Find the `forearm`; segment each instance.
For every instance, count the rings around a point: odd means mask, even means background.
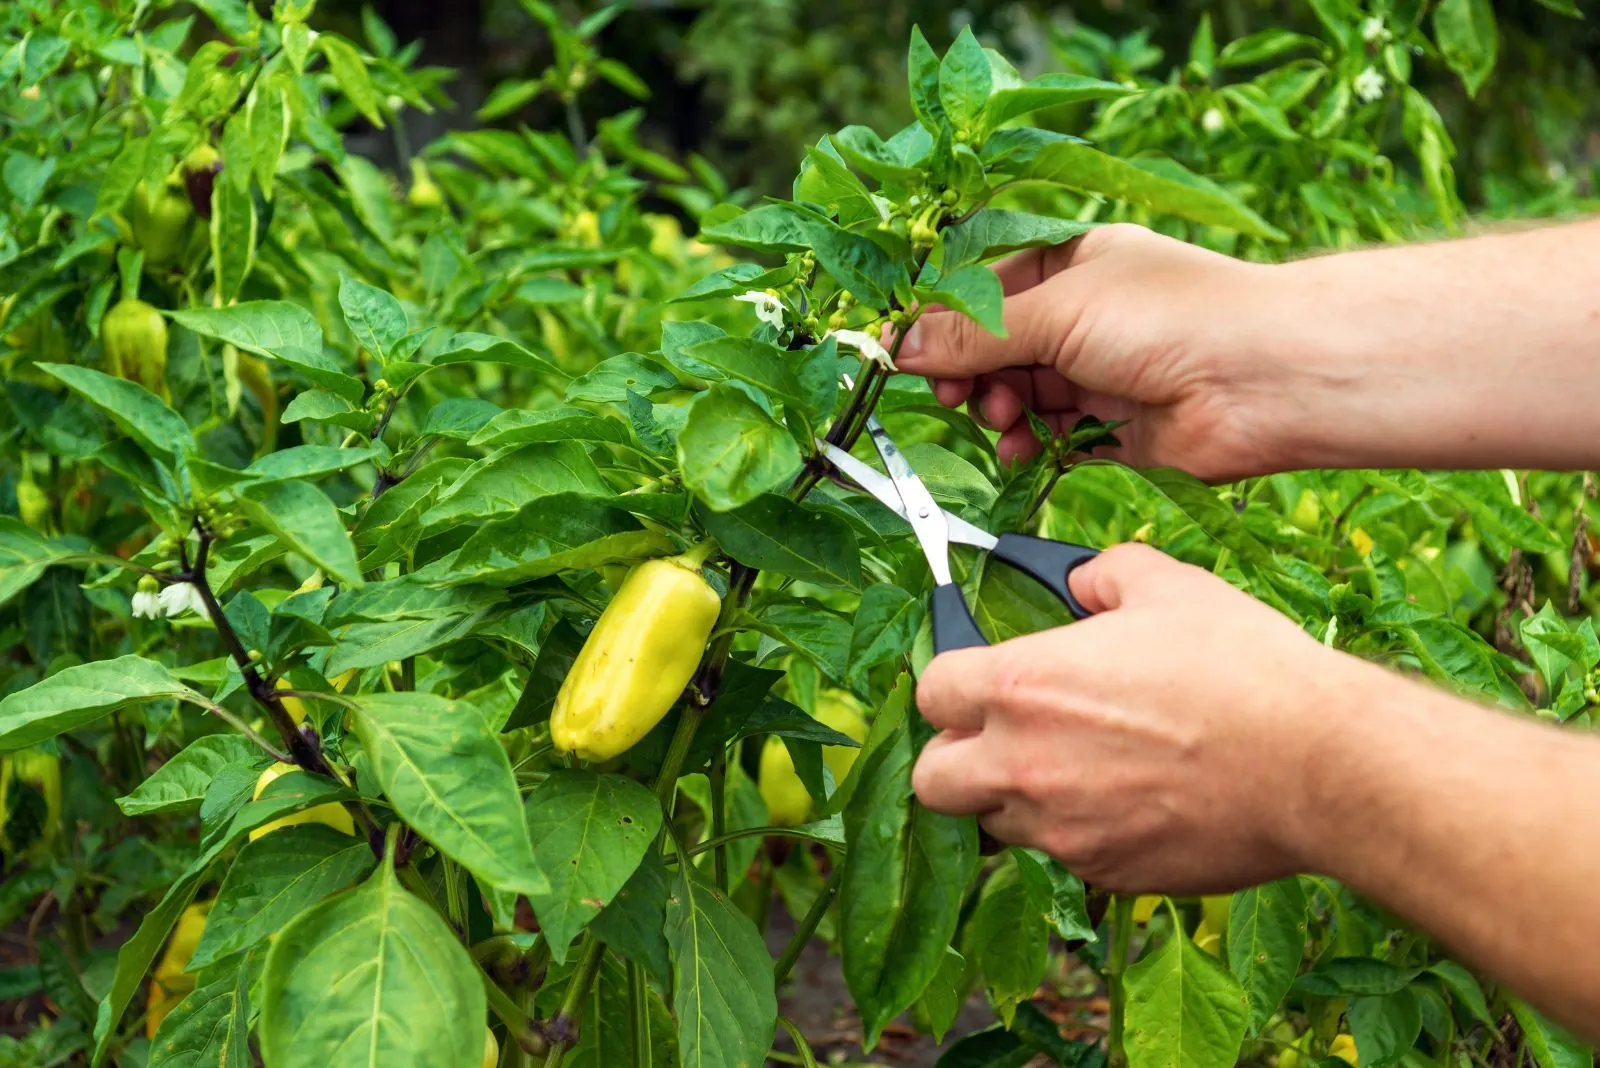
[[[1600,778],[1600,740],[1484,709],[1363,664],[1352,670],[1350,711],[1338,719],[1307,775],[1313,786],[1297,832],[1307,867],[1330,874],[1423,928],[1451,952],[1489,972],[1526,1000],[1592,1039],[1600,1038],[1600,959],[1586,949],[1600,944],[1600,805],[1594,797]]]
[[[1600,467],[1600,436],[1595,433],[1595,412],[1600,409],[1600,220],[1546,229],[1328,256],[1265,269],[1257,304],[1261,312],[1257,358],[1274,367],[1255,399],[1273,421],[1282,467],[1520,467],[1564,469]]]

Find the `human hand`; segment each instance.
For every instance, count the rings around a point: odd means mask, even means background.
[[[1005,842],[1042,848],[1092,884],[1118,892],[1217,893],[1282,877],[1306,866],[1301,814],[1308,804],[1307,773],[1323,735],[1349,701],[1351,673],[1378,670],[1323,647],[1282,616],[1206,572],[1139,544],[1111,548],[1069,576],[1074,595],[1095,614],[1080,622],[988,647],[943,653],[926,666],[916,693],[923,715],[943,731],[928,742],[916,765],[912,784],[924,804],[938,812],[978,814],[985,829]]]
[[[1026,459],[1041,448],[1022,413],[1030,408],[1060,434],[1084,414],[1131,423],[1117,432],[1124,445],[1116,456],[1136,465],[1174,465],[1211,480],[1234,479],[1277,469],[1269,416],[1288,389],[1290,369],[1269,355],[1267,333],[1251,309],[1270,302],[1263,291],[1273,268],[1236,260],[1127,224],[1102,227],[1060,247],[1023,251],[996,266],[1006,292],[1006,339],[996,338],[962,315],[936,310],[925,314],[910,331],[896,358],[900,370],[930,377],[940,401],[950,407],[966,402],[976,420],[1002,433],[998,448],[1003,460]]]

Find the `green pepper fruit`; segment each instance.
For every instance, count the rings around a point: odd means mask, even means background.
[[[441,207],[444,203],[444,196],[439,186],[435,183],[422,160],[414,157],[411,162],[412,182],[405,199],[409,205],[417,209],[429,210]]]
[[[163,266],[175,260],[186,248],[194,215],[188,196],[166,185],[153,195],[143,186],[134,193],[131,225],[134,240],[145,253],[145,262],[151,266]]]
[[[605,761],[627,750],[649,733],[677,701],[697,668],[720,612],[720,597],[701,575],[701,563],[709,545],[681,557],[649,560],[632,569],[600,617],[559,690],[551,717],[551,738],[558,749],[589,761]]]
[[[51,525],[52,510],[49,496],[32,478],[25,470],[16,487],[15,493],[18,505],[19,516],[25,525],[35,530],[47,533]]]
[[[168,333],[164,318],[153,306],[136,299],[124,299],[112,307],[106,314],[101,327],[101,341],[106,354],[108,372],[118,377],[137,383],[165,400],[170,399],[166,376]]]

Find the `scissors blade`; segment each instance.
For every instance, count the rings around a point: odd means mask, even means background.
[[[936,583],[942,587],[952,582],[949,564],[949,531],[941,511],[896,444],[874,415],[866,421],[866,428],[905,507],[905,515],[928,561]]]
[[[839,471],[891,511],[903,519],[907,518],[905,506],[892,480],[869,465],[824,439],[818,438],[816,442],[820,450]],[[991,551],[998,542],[995,536],[953,513],[941,509],[951,541]]]

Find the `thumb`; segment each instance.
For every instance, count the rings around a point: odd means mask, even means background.
[[[1106,550],[1094,559],[1072,570],[1068,576],[1068,584],[1075,598],[1091,613],[1097,614],[1178,597],[1188,597],[1195,581],[1214,578],[1210,573],[1181,562],[1158,550],[1140,543],[1125,543]]]
[[[1005,297],[1004,308],[1005,337],[998,337],[960,313],[942,310],[926,312],[914,323],[895,358],[898,370],[934,378],[967,378],[1011,367],[1054,366],[1076,313],[1052,286],[1039,286]]]

